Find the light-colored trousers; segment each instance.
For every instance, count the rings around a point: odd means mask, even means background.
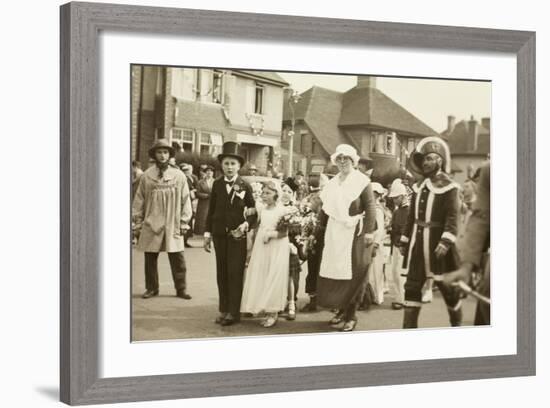
[[[403,263],[403,256],[400,251],[397,247],[393,246],[392,249],[393,250],[392,255],[391,267],[392,273],[392,279],[394,284],[395,292],[395,298],[394,302],[404,304],[404,285],[406,280],[406,276],[402,276],[407,274],[407,269],[402,267]]]
[[[382,253],[383,248],[379,248],[375,257],[372,258],[372,261],[369,266],[368,276],[368,280],[374,292],[374,302],[377,304],[382,304],[384,300],[384,264],[385,258],[383,252]]]

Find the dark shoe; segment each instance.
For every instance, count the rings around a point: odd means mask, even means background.
[[[456,310],[449,309],[449,313],[450,321],[452,327],[458,327],[462,325],[462,320],[463,316],[461,307],[459,309],[455,311]]]
[[[418,319],[420,311],[420,307],[405,307],[404,312],[403,329],[407,329],[418,328]]]
[[[194,247],[187,242],[184,242],[184,247],[187,248],[192,248]]]
[[[329,324],[332,325],[337,325],[344,321],[343,314],[344,313],[337,313],[331,320],[330,318]]]
[[[340,331],[345,332],[350,332],[354,330],[357,324],[357,321],[355,320],[351,320],[345,322],[343,327],[340,330]]]
[[[237,321],[231,314],[227,314],[221,323],[222,326],[229,326],[234,324],[238,322]]]
[[[401,310],[403,308],[403,304],[398,302],[392,302],[391,306],[393,310]]]
[[[309,313],[316,312],[317,310],[317,302],[316,297],[312,297],[311,299],[310,297],[310,302],[303,307],[300,311],[302,312]]]
[[[142,296],[143,299],[147,299],[156,296],[158,296],[159,292],[158,290],[147,290]]]
[[[223,320],[224,321],[226,314],[224,313],[222,313],[218,316],[217,316],[214,322],[217,324],[222,324]]]
[[[176,296],[183,299],[188,300],[193,298],[189,295],[189,294],[182,290],[183,291],[177,291],[177,295]]]

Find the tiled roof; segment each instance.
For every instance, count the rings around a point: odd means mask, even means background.
[[[256,77],[269,80],[269,81],[276,82],[283,86],[288,86],[289,84],[288,82],[283,79],[280,75],[274,72],[264,71],[239,70],[235,70],[235,74],[240,72],[246,74],[250,76]]]
[[[429,136],[437,136],[438,133],[420,120],[392,99],[376,88],[370,87],[356,87],[346,92],[343,97],[343,107],[341,116],[339,122],[339,126],[356,125],[362,125],[378,127],[402,133],[424,137]]]
[[[314,86],[307,91],[300,95],[300,99],[295,106],[295,120],[303,120],[315,136],[325,151],[330,154],[336,150],[337,145],[344,143],[355,145],[344,134],[338,127],[338,122],[342,108],[342,93],[330,90],[322,87]],[[284,109],[283,120],[290,121],[292,117],[288,103],[285,103]]]
[[[452,154],[456,154],[473,153],[485,155],[490,152],[490,131],[478,123],[476,123],[478,134],[478,144],[477,149],[473,149],[474,142],[468,128],[468,121],[462,120],[456,124],[450,133],[447,129],[440,135],[447,140],[451,153]]]

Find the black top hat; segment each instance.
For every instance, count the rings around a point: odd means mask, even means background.
[[[150,158],[155,159],[155,151],[160,148],[164,148],[169,150],[170,154],[170,158],[175,157],[175,150],[172,146],[167,139],[158,139],[155,143],[149,150],[149,154]]]
[[[243,166],[245,161],[244,158],[239,153],[240,144],[235,142],[225,142],[223,145],[222,149],[222,153],[218,155],[218,159],[220,162],[226,157],[232,157],[236,159],[240,162],[241,167]]]

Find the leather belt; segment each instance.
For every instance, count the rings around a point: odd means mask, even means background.
[[[436,222],[432,221],[428,222],[417,219],[415,219],[415,223],[420,227],[425,228],[440,228],[444,226],[443,223],[439,222]]]

